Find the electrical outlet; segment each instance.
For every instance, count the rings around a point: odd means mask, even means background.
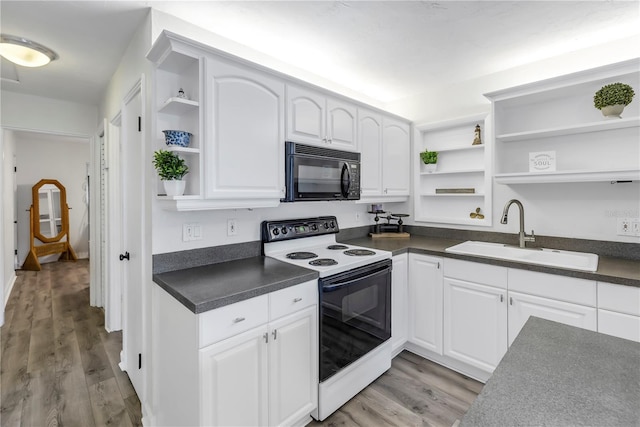
[[[228,236],[232,236],[237,235],[238,230],[237,227],[237,223],[236,219],[228,219],[227,222],[227,234]]]
[[[356,212],[355,214],[355,218],[356,222],[359,222],[361,218],[361,214],[360,212]]]
[[[623,236],[640,236],[640,218],[617,218],[617,234]]]
[[[198,240],[202,240],[202,234],[201,225],[197,223],[193,224],[183,224],[183,242]]]

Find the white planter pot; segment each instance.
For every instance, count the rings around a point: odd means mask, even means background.
[[[435,172],[437,168],[437,164],[424,164],[424,171],[430,173]]]
[[[186,183],[186,181],[182,180],[165,180],[163,182],[165,191],[167,195],[172,197],[175,196],[181,196],[184,194]]]
[[[621,118],[620,116],[623,111],[625,107],[625,105],[619,104],[618,105],[606,106],[601,109],[602,114],[607,118]]]

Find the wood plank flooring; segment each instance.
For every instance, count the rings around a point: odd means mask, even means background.
[[[89,280],[88,261],[81,260],[75,263],[63,262],[43,264],[40,272],[20,271],[5,312],[5,324],[0,330],[0,422],[2,426],[102,426],[109,425],[128,426],[141,425],[140,403],[127,375],[118,366],[123,337],[120,332],[108,333],[104,330],[104,312],[89,305]],[[406,351],[393,359],[392,368],[323,422],[311,422],[308,427],[328,426],[361,427],[386,426],[440,426],[449,427],[462,417],[482,388],[482,384]]]
[[[481,383],[409,352],[404,351],[393,359],[391,369],[380,377],[329,417],[322,422],[313,421],[306,427],[333,426],[358,427],[387,426],[391,427],[408,426],[437,426],[450,427],[464,415],[483,387]]]
[[[122,342],[122,332],[107,333],[104,328],[104,310],[89,306],[89,267],[87,259],[74,262],[43,263],[41,272],[20,271],[5,311],[5,323],[0,330],[0,422],[2,426],[103,426],[107,425],[130,426],[141,425],[140,403],[127,375],[118,366]]]

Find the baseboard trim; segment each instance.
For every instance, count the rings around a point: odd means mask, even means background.
[[[14,270],[9,280],[8,286],[4,289],[6,289],[5,295],[4,293],[3,312],[7,304],[11,293],[15,283],[17,279],[17,277]]]

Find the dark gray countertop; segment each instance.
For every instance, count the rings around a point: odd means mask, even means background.
[[[491,258],[462,255],[445,252],[446,248],[463,242],[459,240],[413,235],[408,238],[386,238],[374,239],[367,237],[346,240],[345,243],[389,251],[396,255],[410,251],[430,255],[441,256],[527,270],[612,283],[640,287],[640,262],[632,260],[599,256],[598,269],[595,273],[575,270],[556,268]]]
[[[460,427],[482,426],[640,426],[640,343],[577,328],[531,316],[483,389],[462,420]]]
[[[168,272],[153,275],[153,281],[174,297],[189,309],[196,314],[271,292],[318,278],[317,272],[262,256],[254,257]]]

